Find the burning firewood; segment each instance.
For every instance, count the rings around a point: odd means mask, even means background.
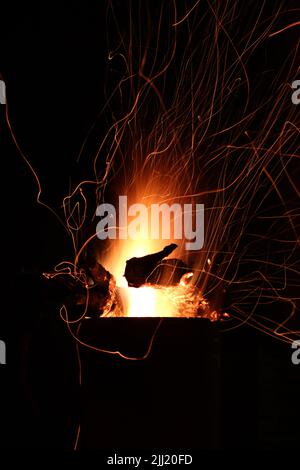
[[[222,318],[222,311],[219,300],[214,297],[211,301],[204,297],[202,290],[193,279],[194,271],[179,259],[164,259],[178,247],[172,243],[159,252],[141,257],[133,257],[127,261],[124,275],[128,283],[128,288],[133,287],[142,289],[130,289],[118,286],[115,277],[100,264],[96,259],[91,256],[84,259],[77,268],[75,272],[62,268],[60,275],[56,272],[54,276],[47,275],[47,277],[58,281],[64,288],[66,294],[64,301],[70,319],[95,316],[100,317],[111,317],[126,316],[130,310],[130,316],[141,316],[145,312],[144,316],[174,316],[195,317],[200,316],[214,321]]]
[[[81,296],[81,303],[86,302],[88,303],[88,307],[89,313],[93,313],[98,315],[105,316],[112,311],[118,312],[117,311],[121,310],[121,305],[114,276],[102,266],[99,262],[94,260],[86,269],[87,273],[90,277],[88,291],[83,298]]]
[[[80,268],[77,267],[76,275],[62,270],[60,274],[56,273],[54,274],[43,273],[47,279],[51,279],[56,292],[59,292],[59,300],[64,303],[72,319],[81,315],[84,310],[93,315],[100,316],[106,316],[109,312],[114,311],[116,315],[122,310],[115,279],[113,275],[106,270],[106,269],[94,259],[82,263]]]
[[[170,244],[159,252],[141,257],[134,257],[126,261],[126,266],[124,274],[129,287],[139,287],[147,283],[149,284],[172,285],[178,284],[183,274],[187,272],[188,268],[183,261],[176,259],[163,260],[177,248],[177,244]]]

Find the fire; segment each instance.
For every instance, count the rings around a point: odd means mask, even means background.
[[[109,272],[113,273],[113,274],[116,279],[117,286],[127,288],[128,286],[127,282],[124,276],[125,265],[127,260],[133,257],[141,257],[153,252],[158,251],[165,245],[160,240],[151,240],[142,234],[138,240],[113,240],[108,255],[104,259],[103,264]]]
[[[117,286],[119,290],[122,301],[125,316],[132,317],[150,317],[161,316],[168,317],[177,316],[175,306],[170,303],[170,296],[162,288],[146,285],[139,288],[129,287],[124,276],[124,271],[127,259],[134,257],[140,257],[159,250],[163,247],[164,243],[159,240],[152,240],[148,238],[148,234],[141,233],[138,240],[114,240],[109,254],[106,258],[105,263],[106,268],[115,276]],[[166,289],[172,289],[171,287]]]
[[[129,287],[127,291],[129,305],[128,306],[127,316],[132,317],[147,317],[162,316],[167,317],[176,316],[174,310],[173,306],[168,301],[168,296],[163,293],[160,289],[152,286],[145,286],[138,288]]]
[[[196,317],[201,309],[201,316],[205,316],[208,312],[208,305],[203,298],[199,289],[194,286],[180,285],[165,287],[166,286],[150,285],[147,284],[138,288],[130,287],[118,289],[122,300],[124,311],[124,315],[130,317]],[[115,316],[113,311],[110,316]]]
[[[189,272],[183,275],[178,285],[166,286],[145,284],[140,287],[129,287],[124,275],[125,264],[127,259],[135,256],[143,256],[162,248],[162,241],[156,241],[142,237],[138,240],[115,240],[106,260],[106,266],[110,272],[114,273],[119,296],[122,304],[122,315],[129,317],[196,317],[201,311],[201,316],[206,316],[210,315],[208,303],[203,298],[201,290],[190,282],[193,276],[193,272]],[[119,316],[121,312],[110,311],[107,316]]]
[[[175,300],[177,294],[182,296],[182,289],[187,290],[180,286],[164,287],[145,284],[139,288],[129,287],[124,275],[125,265],[127,260],[133,257],[141,257],[160,250],[166,245],[165,240],[159,240],[151,239],[148,232],[141,227],[141,231],[136,239],[128,239],[124,240],[120,239],[112,240],[112,242],[106,256],[101,261],[108,271],[114,275],[121,299],[125,316],[130,317],[162,317],[185,316],[180,314],[178,304]]]

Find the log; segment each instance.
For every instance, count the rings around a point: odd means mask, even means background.
[[[166,286],[178,284],[183,274],[190,270],[184,262],[178,259],[164,259],[177,248],[177,244],[170,244],[159,252],[141,257],[134,257],[126,261],[126,266],[124,274],[129,287],[135,287],[137,288],[145,284],[157,284]]]

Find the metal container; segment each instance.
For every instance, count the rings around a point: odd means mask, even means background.
[[[88,320],[81,326],[80,339],[93,347],[120,353],[128,359],[116,354],[100,352],[81,345],[80,350],[82,371],[81,404],[81,430],[78,449],[101,448],[119,449],[130,448],[152,449],[183,448],[218,448],[219,398],[219,345],[216,325],[205,319],[194,318],[100,318]]]

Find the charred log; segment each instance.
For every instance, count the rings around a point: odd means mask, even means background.
[[[170,244],[159,252],[141,257],[134,257],[126,261],[126,266],[124,275],[128,283],[128,287],[139,287],[147,283],[153,284],[157,284],[166,286],[178,284],[183,274],[184,274],[189,270],[185,263],[178,259],[173,259],[163,260],[177,248],[177,244]]]

